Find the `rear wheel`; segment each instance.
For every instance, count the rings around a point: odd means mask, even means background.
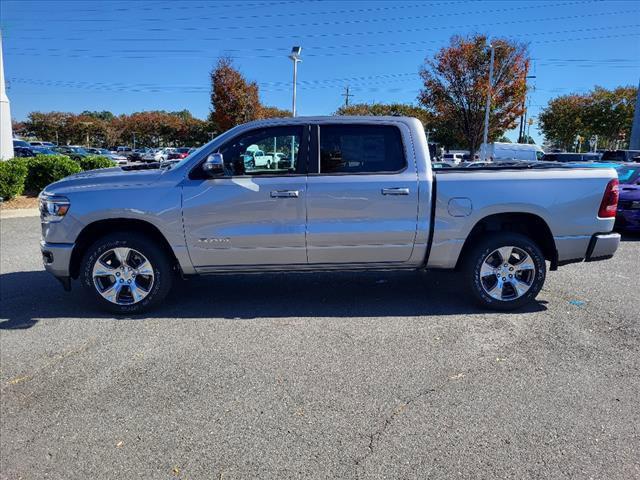
[[[542,287],[546,277],[546,266],[544,257],[539,247],[526,236],[515,233],[505,232],[488,235],[472,248],[465,258],[465,274],[470,285],[471,292],[478,303],[483,307],[499,310],[511,310],[519,308],[535,299]]]
[[[159,303],[167,294],[171,288],[172,278],[171,263],[164,251],[145,236],[135,233],[126,233],[122,232],[108,235],[96,241],[88,249],[81,264],[81,282],[84,289],[104,309],[115,314],[129,314],[140,313]]]

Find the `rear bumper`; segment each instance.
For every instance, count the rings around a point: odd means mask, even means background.
[[[618,248],[621,240],[620,234],[616,233],[609,233],[605,234],[594,234],[587,249],[585,260],[588,261],[594,261],[607,259],[612,257]]]
[[[62,279],[68,279],[70,276],[70,261],[74,246],[74,244],[58,244],[48,243],[41,241],[40,243],[44,269],[65,283]]]

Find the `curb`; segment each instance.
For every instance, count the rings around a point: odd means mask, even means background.
[[[41,214],[38,208],[30,208],[28,209],[6,209],[0,210],[0,219],[20,218],[33,217],[37,217]]]

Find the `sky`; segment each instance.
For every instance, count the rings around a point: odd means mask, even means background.
[[[205,118],[210,110],[209,73],[220,56],[229,56],[248,79],[258,82],[262,103],[286,109],[291,109],[292,61],[288,58],[292,45],[302,45],[302,61],[298,69],[297,115],[331,114],[344,103],[344,88],[349,85],[352,102],[415,102],[422,83],[417,73],[424,61],[449,42],[450,36],[480,33],[527,42],[532,59],[529,115],[535,119],[548,100],[562,94],[585,92],[597,85],[610,88],[622,85],[637,85],[640,78],[640,2],[628,1],[280,1],[96,1],[25,1],[1,0],[0,13],[6,75],[13,119],[24,120],[30,111],[58,111],[109,110],[116,114],[147,110],[190,110],[196,117]],[[534,123],[529,133],[540,144],[540,135]],[[517,139],[517,129],[507,135]]]

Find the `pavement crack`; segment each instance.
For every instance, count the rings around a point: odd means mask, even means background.
[[[360,478],[360,470],[364,470],[364,463],[376,450],[376,446],[389,427],[399,415],[400,415],[411,405],[423,397],[435,392],[439,388],[443,387],[446,384],[444,383],[438,387],[425,389],[420,391],[416,394],[401,403],[387,416],[383,420],[383,422],[380,427],[373,432],[367,435],[368,441],[367,450],[365,454],[355,460],[355,475],[356,479]]]

